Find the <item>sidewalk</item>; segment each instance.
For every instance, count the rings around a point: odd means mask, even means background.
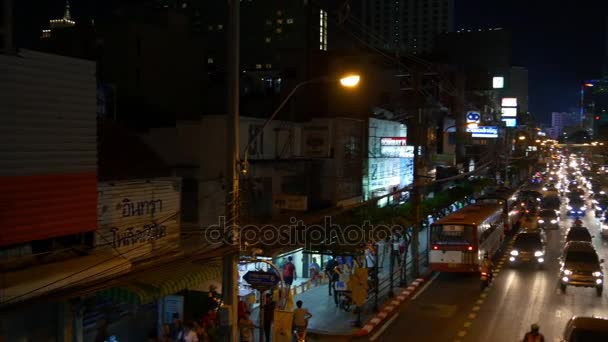
[[[294,302],[299,300],[303,301],[303,306],[309,310],[313,316],[309,322],[309,332],[312,336],[317,335],[346,336],[354,336],[361,328],[354,325],[357,317],[352,311],[348,312],[343,311],[335,304],[333,296],[329,296],[327,282],[315,287],[311,287],[304,292],[300,292],[301,287],[298,287],[298,292],[294,297]],[[378,257],[382,266],[379,272],[378,310],[389,299],[389,295],[390,260],[387,247],[386,254],[383,259],[382,254],[383,249],[380,246]],[[370,292],[368,299],[361,313],[361,322],[363,326],[378,313],[374,311],[374,293]],[[399,279],[400,269],[396,262],[393,271],[393,289],[394,297],[398,295],[407,287],[399,288]],[[408,256],[408,266],[407,283],[409,284],[415,280],[412,273],[411,260]],[[259,308],[252,310],[251,318],[257,326],[259,319]],[[427,268],[421,268],[421,273],[425,273]]]

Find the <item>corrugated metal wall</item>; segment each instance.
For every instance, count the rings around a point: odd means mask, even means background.
[[[19,56],[0,55],[0,227],[0,246],[4,246],[89,231],[96,230],[96,180],[97,158],[96,135],[96,79],[94,62],[22,50]]]
[[[96,239],[97,248],[103,248],[114,249],[129,259],[151,257],[171,249],[179,248],[179,243],[180,226],[179,217],[181,193],[181,183],[179,178],[165,178],[161,179],[120,181],[116,182],[100,182],[98,189],[99,230]]]

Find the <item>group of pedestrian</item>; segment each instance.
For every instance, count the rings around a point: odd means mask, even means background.
[[[173,314],[173,323],[170,325],[163,325],[163,331],[160,338],[156,338],[155,334],[151,334],[149,341],[160,342],[210,342],[214,341],[208,332],[211,324],[210,320],[198,322],[194,320],[189,320],[183,323],[178,314]]]

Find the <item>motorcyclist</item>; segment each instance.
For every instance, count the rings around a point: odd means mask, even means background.
[[[531,330],[525,334],[523,341],[524,342],[545,342],[544,336],[539,332],[540,328],[538,324],[532,324],[531,326]]]
[[[491,282],[492,278],[493,272],[492,274],[493,265],[492,261],[489,256],[488,252],[484,252],[484,258],[481,263],[480,268],[480,272],[484,272],[488,274],[488,277]]]

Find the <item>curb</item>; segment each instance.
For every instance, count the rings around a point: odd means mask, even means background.
[[[382,325],[387,319],[397,312],[401,304],[414,294],[420,286],[433,272],[428,272],[428,273],[414,281],[404,289],[399,294],[383,303],[378,313],[364,324],[365,325],[351,336],[356,337],[363,337],[370,334],[374,329]]]

